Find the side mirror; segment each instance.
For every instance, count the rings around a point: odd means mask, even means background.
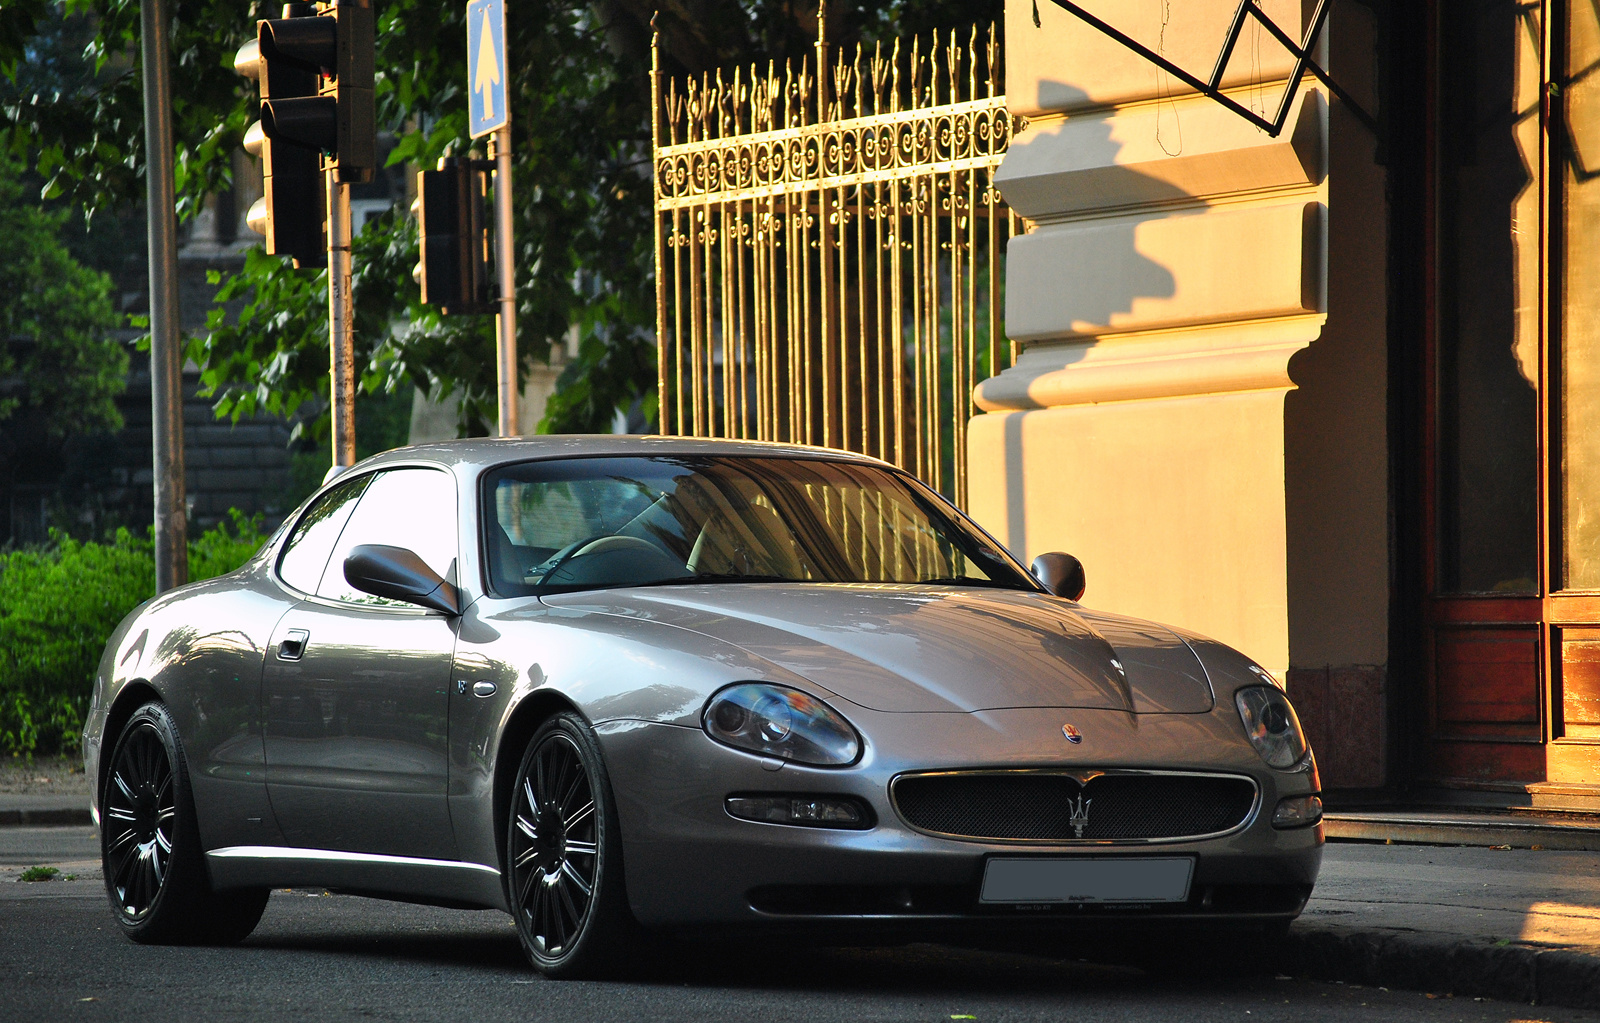
[[[1031,572],[1051,593],[1075,601],[1081,600],[1086,588],[1086,578],[1082,563],[1074,556],[1059,551],[1039,555],[1032,563]]]
[[[453,616],[461,614],[460,597],[455,586],[442,579],[419,556],[407,549],[384,545],[359,545],[354,548],[344,562],[344,572],[347,582],[358,590],[381,597],[401,600]]]

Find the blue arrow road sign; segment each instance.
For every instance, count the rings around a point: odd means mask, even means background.
[[[492,132],[506,125],[509,121],[507,78],[504,0],[469,0],[467,11],[469,75],[468,87],[471,136],[475,138]]]

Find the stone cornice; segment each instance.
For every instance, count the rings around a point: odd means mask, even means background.
[[[1311,315],[1144,336],[1123,336],[1037,344],[1024,349],[1015,366],[977,386],[974,402],[986,412],[1025,410],[1098,403],[1264,390],[1288,391],[1295,386],[1288,373],[1289,358],[1318,337],[1324,316]]]

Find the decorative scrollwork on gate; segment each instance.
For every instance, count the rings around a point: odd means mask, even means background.
[[[854,118],[827,124],[777,130],[663,146],[657,155],[656,170],[659,183],[658,210],[780,194],[787,191],[845,187],[916,174],[987,170],[1000,162],[1011,136],[1011,121],[1005,109],[988,99],[926,109]]]

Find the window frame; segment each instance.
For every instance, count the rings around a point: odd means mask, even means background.
[[[281,563],[288,549],[288,540],[321,497],[347,483],[403,469],[425,469],[442,473],[449,478],[453,493],[455,507],[456,539],[457,588],[465,599],[466,591],[462,577],[466,554],[460,541],[462,506],[460,481],[449,467],[435,462],[406,460],[384,463],[365,468],[359,473],[352,472],[344,473],[324,485],[307,500],[302,511],[294,517],[294,526],[284,530],[284,542],[273,556],[271,576],[278,585],[303,600],[314,601],[325,606],[412,615],[437,615],[441,613],[415,605],[386,605],[360,604],[336,599],[303,590],[284,579],[281,573]],[[335,549],[343,535],[343,528],[334,542]],[[365,491],[357,499],[357,506],[365,495]],[[333,548],[328,554],[331,561]]]
[[[304,520],[323,497],[345,485],[381,472],[382,468],[376,468],[371,471],[358,474],[343,474],[323,486],[308,499],[290,527],[284,530],[282,544],[272,558],[271,576],[281,587],[303,599],[316,597],[315,593],[304,590],[287,580],[282,573],[282,563],[290,549],[294,535]],[[338,539],[336,535],[334,542],[336,547]],[[333,554],[330,547],[329,558]],[[326,571],[326,561],[322,569]]]

